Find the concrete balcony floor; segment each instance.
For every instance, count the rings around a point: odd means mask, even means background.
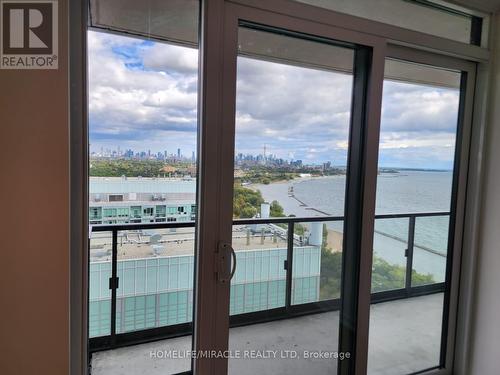
[[[234,328],[230,332],[230,349],[234,352],[239,349],[241,357],[250,350],[257,350],[261,353],[277,353],[277,358],[229,359],[229,373],[236,375],[275,374],[304,375],[336,374],[337,360],[331,359],[304,358],[304,352],[331,352],[337,350],[339,312],[335,311],[296,318]],[[369,360],[369,374],[401,375],[437,366],[439,358],[443,301],[443,293],[376,304],[372,305],[371,314]],[[187,336],[95,353],[92,357],[92,375],[163,375],[179,373],[190,369],[189,359],[174,359],[160,358],[162,353],[169,350],[186,351],[191,349],[191,337]],[[280,357],[286,356],[287,350],[297,352],[298,358],[293,359]]]

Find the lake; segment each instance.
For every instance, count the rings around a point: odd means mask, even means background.
[[[412,213],[423,212],[446,212],[450,210],[452,180],[452,172],[422,171],[401,171],[397,173],[379,173],[377,185],[376,214]],[[344,216],[345,176],[325,177],[300,179],[266,185],[259,184],[252,187],[260,190],[265,200],[270,202],[276,199],[283,207],[286,214],[303,217],[331,215],[332,216]],[[417,272],[433,275],[436,281],[444,281],[448,235],[448,216],[417,218],[415,229],[414,268]],[[374,251],[376,255],[391,263],[404,266],[407,262],[403,252],[407,247],[408,229],[409,219],[377,219],[375,223]],[[343,227],[338,223],[329,223],[327,227],[343,232]],[[288,193],[293,188],[293,197]]]

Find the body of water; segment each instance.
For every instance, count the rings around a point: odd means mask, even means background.
[[[397,173],[383,173],[378,176],[377,187],[376,214],[414,213],[421,212],[446,212],[450,211],[452,180],[452,172],[416,171],[401,171]],[[265,200],[270,202],[276,200],[282,205],[287,215],[294,215],[302,217],[330,215],[335,216],[344,216],[345,188],[345,176],[333,176],[319,178],[299,179],[284,183],[277,183],[266,185],[253,185],[260,190]],[[418,273],[433,274],[435,281],[444,281],[448,235],[449,216],[417,218],[415,230],[414,268]],[[375,224],[374,253],[392,264],[406,265],[406,259],[404,255],[407,244],[409,219],[377,219]],[[343,231],[341,223],[330,223],[329,228]]]

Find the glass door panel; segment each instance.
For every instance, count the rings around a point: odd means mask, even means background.
[[[441,283],[445,282],[446,276],[446,264],[448,248],[449,215],[444,216],[422,217],[416,217],[413,253],[412,276],[412,286],[420,286]]]
[[[91,226],[89,292],[89,330],[92,374],[116,373],[127,375],[150,374],[174,374],[192,370],[189,354],[192,349],[194,290],[195,239],[197,168],[198,45],[199,1],[128,2],[92,0],[89,7],[92,30],[88,30],[89,136],[90,152],[89,179],[89,218]]]
[[[372,275],[372,290],[375,302],[386,302],[372,305],[370,323],[369,374],[407,374],[439,366],[443,317],[444,283],[446,279],[446,267],[449,242],[449,224],[452,206],[453,177],[457,172],[455,162],[461,87],[461,72],[396,60],[386,59],[379,152],[379,172],[377,181],[376,222]],[[391,215],[399,219],[380,219]]]
[[[339,325],[339,301],[342,276],[343,226],[353,83],[353,49],[336,45],[329,41],[288,34],[282,31],[260,29],[247,25],[238,28],[233,215],[234,219],[232,245],[236,254],[236,268],[231,284],[230,306],[231,322],[241,326],[230,329],[229,346],[231,353],[240,353],[240,357],[229,359],[229,374],[277,373],[300,374],[336,373]],[[318,355],[327,351],[332,357],[325,359]]]
[[[377,218],[375,222],[373,253],[372,282],[372,293],[375,293],[406,288],[406,251],[408,247],[408,218]]]

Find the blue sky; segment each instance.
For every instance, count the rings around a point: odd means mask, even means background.
[[[90,31],[89,36],[89,112],[91,152],[103,149],[132,149],[136,151],[146,150],[175,153],[180,147],[184,155],[189,156],[196,149],[197,105],[197,50]],[[236,130],[236,152],[260,154],[266,144],[267,153],[286,159],[301,159],[308,163],[319,163],[330,161],[337,165],[345,165],[346,161],[352,78],[346,74],[302,68],[239,57],[238,64]],[[452,165],[459,96],[458,90],[386,81],[384,85],[379,165],[389,167],[451,169]]]

